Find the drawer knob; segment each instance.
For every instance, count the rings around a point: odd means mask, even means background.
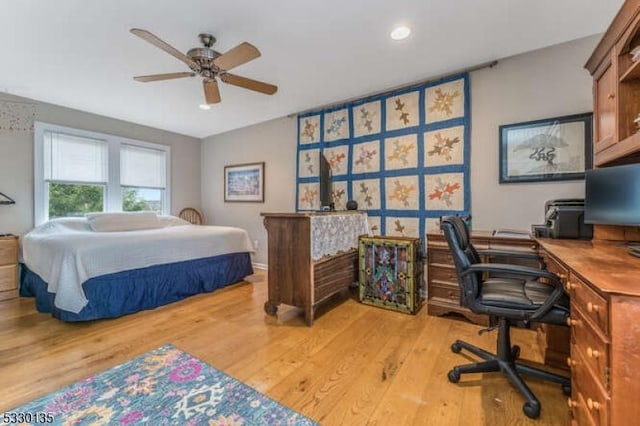
[[[576,289],[576,284],[572,283],[568,280],[567,281],[565,285],[565,288],[567,292],[569,292]]]
[[[614,99],[615,97],[615,93],[609,93],[607,97],[609,99]]]
[[[587,305],[587,310],[589,313],[598,312],[599,312],[600,309],[598,305],[592,304],[594,303],[589,302]]]
[[[567,325],[570,326],[575,326],[579,324],[579,321],[568,317],[567,320]]]
[[[592,348],[588,347],[587,350],[587,356],[590,358],[599,358],[600,354],[598,350],[593,350]]]
[[[570,357],[568,357],[567,360],[567,365],[570,367],[572,367],[576,365],[578,363]]]
[[[573,408],[577,407],[577,401],[574,400],[570,398],[568,398],[568,405],[570,409]]]
[[[566,280],[567,278],[567,274],[565,273],[560,272],[557,274],[560,279],[562,280]]]
[[[594,401],[590,398],[587,399],[587,404],[590,410],[599,410],[601,405],[598,402]]]

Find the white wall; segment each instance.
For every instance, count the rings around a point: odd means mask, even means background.
[[[501,60],[496,67],[471,73],[472,130],[471,135],[471,182],[473,224],[475,229],[493,229],[501,227],[529,230],[531,224],[542,223],[544,214],[544,201],[555,198],[584,196],[583,181],[507,184],[498,184],[499,125],[592,111],[591,78],[583,66],[600,37],[594,36]],[[259,212],[292,212],[295,206],[296,120],[292,118],[284,118],[206,138],[202,146],[202,204],[209,223],[239,226],[249,230],[252,239],[259,239],[259,249],[253,261],[266,264],[266,235]],[[264,204],[223,203],[223,165],[257,161],[266,161],[266,199]]]
[[[176,215],[181,208],[188,206],[200,207],[200,140],[190,137],[93,114],[5,94],[0,94],[0,101],[15,101],[35,104],[35,119],[39,121],[99,132],[171,146],[171,169],[172,201],[171,212]],[[10,196],[16,201],[16,205],[0,206],[0,233],[8,232],[20,235],[29,231],[33,226],[33,190],[34,186],[33,157],[33,132],[0,131],[0,191]]]
[[[258,240],[258,250],[252,261],[259,264],[267,264],[267,236],[260,213],[265,212],[291,212],[295,210],[296,146],[297,119],[285,117],[256,125],[209,137],[202,141],[202,203],[203,213],[207,224],[237,226],[244,228],[249,232],[252,241]],[[224,166],[265,161],[265,203],[224,202]]]
[[[511,228],[529,230],[531,224],[544,223],[544,201],[559,198],[584,198],[584,181],[564,181],[536,183],[499,184],[499,136],[498,129],[500,125],[593,111],[592,78],[583,67],[601,36],[593,36],[501,60],[495,68],[476,71],[471,74],[472,147],[471,168],[472,220],[475,229]]]

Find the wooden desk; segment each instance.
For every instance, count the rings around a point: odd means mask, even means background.
[[[571,367],[572,395],[569,401],[573,425],[635,425],[640,417],[639,397],[640,393],[640,259],[629,255],[623,244],[613,242],[538,239],[541,254],[545,257],[548,269],[558,274],[563,280],[571,299],[571,355],[567,362]]]

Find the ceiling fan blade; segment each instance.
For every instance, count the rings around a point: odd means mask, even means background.
[[[139,76],[134,77],[134,80],[141,82],[149,82],[165,80],[181,78],[188,77],[192,77],[196,75],[194,72],[178,72],[174,73],[170,73],[149,75]]]
[[[251,60],[255,59],[261,55],[257,48],[249,43],[243,42],[220,56],[213,60],[213,64],[219,68],[226,71],[243,64]]]
[[[233,85],[266,94],[270,95],[274,94],[278,90],[277,86],[255,80],[228,73],[225,73],[220,76],[223,82]]]
[[[221,100],[218,85],[216,80],[208,80],[204,79],[203,82],[206,104],[212,104],[219,103]]]
[[[133,34],[141,38],[157,47],[173,56],[183,62],[187,64],[190,68],[196,72],[200,70],[200,66],[188,56],[184,54],[148,31],[142,29],[134,28],[129,31]]]

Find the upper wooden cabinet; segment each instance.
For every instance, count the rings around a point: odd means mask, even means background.
[[[633,62],[631,51],[640,45],[640,0],[627,0],[623,5],[599,43],[585,66],[594,78],[594,166],[606,166],[640,162],[640,132],[635,120],[640,113],[640,59]]]

